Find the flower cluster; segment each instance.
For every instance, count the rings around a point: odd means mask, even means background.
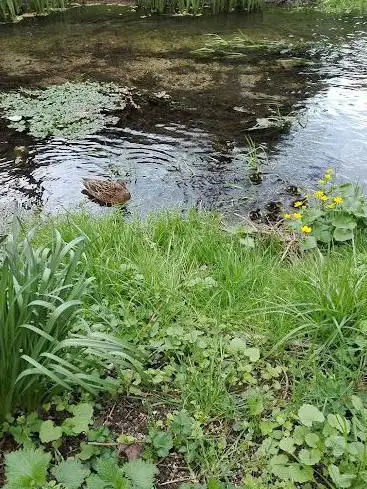
[[[316,248],[320,243],[329,244],[334,241],[341,242],[354,239],[355,228],[367,228],[367,199],[358,186],[348,183],[339,185],[335,183],[334,173],[333,169],[328,168],[319,182],[316,189],[295,201],[292,206],[293,210],[284,214],[284,218],[290,228],[301,236],[301,248],[306,249]]]

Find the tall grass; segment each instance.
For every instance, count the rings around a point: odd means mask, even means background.
[[[31,233],[23,239],[18,239],[16,233],[9,235],[2,249],[0,272],[0,420],[17,408],[25,410],[32,409],[51,397],[56,390],[71,390],[77,387],[93,393],[113,387],[113,383],[92,372],[95,365],[92,361],[90,372],[88,371],[91,355],[95,355],[98,359],[115,357],[133,361],[129,354],[129,347],[123,342],[108,336],[92,332],[84,333],[76,329],[83,300],[90,287],[91,279],[87,279],[82,270],[83,238],[76,238],[67,244],[56,231],[51,246],[46,245],[36,248],[31,245]]]
[[[323,10],[329,13],[335,13],[339,14],[348,13],[367,13],[367,4],[366,0],[321,0],[320,5]]]
[[[0,19],[7,20],[13,20],[19,15],[26,12],[39,13],[47,12],[53,9],[57,9],[64,8],[70,3],[69,0],[0,0]]]
[[[196,15],[204,11],[208,11],[214,14],[224,12],[228,12],[236,10],[249,11],[253,11],[261,8],[263,4],[263,0],[139,0],[138,3],[139,7],[158,13],[184,13]]]
[[[122,329],[136,344],[149,341],[151,334],[158,339],[164,337],[166,329],[176,324],[188,331],[199,328],[206,335],[219,328],[223,336],[237,331],[261,342],[263,355],[278,355],[288,349],[295,349],[299,362],[297,369],[304,369],[311,376],[316,368],[332,370],[337,378],[342,372],[340,361],[343,365],[343,381],[350,382],[362,373],[366,363],[364,320],[367,315],[367,277],[364,264],[356,266],[352,248],[347,247],[330,251],[322,259],[311,254],[284,260],[282,244],[274,238],[259,240],[253,250],[243,246],[239,236],[224,232],[219,217],[208,214],[191,213],[186,220],[173,214],[152,217],[145,222],[126,223],[118,212],[101,219],[85,215],[72,215],[56,224],[66,241],[82,234],[89,243],[86,253],[86,274],[95,277],[97,286],[94,290],[90,308],[91,320],[104,322],[107,331],[117,333]],[[49,239],[53,224],[49,228],[45,227],[38,239]],[[361,239],[360,254],[365,263],[365,240]]]

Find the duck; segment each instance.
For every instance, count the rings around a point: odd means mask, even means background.
[[[83,183],[86,194],[99,202],[106,205],[117,205],[122,204],[131,199],[131,195],[127,187],[125,182],[121,180],[110,181],[106,180],[90,179],[83,179]]]

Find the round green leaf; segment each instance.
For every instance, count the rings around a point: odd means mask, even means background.
[[[350,229],[337,228],[334,230],[333,237],[334,239],[341,242],[346,241],[353,239],[354,234],[352,230]]]
[[[302,424],[306,426],[311,427],[314,422],[318,422],[320,423],[324,422],[325,418],[322,412],[316,407],[312,405],[308,404],[303,404],[299,410],[298,412],[298,416]]]
[[[279,448],[284,451],[291,454],[295,451],[295,442],[293,438],[291,437],[285,437],[287,438],[282,438],[282,439],[279,444]]]
[[[316,464],[320,461],[321,457],[321,453],[319,449],[314,448],[310,450],[308,449],[301,449],[298,456],[301,463],[308,466],[312,466]]]
[[[40,429],[39,436],[42,443],[47,443],[58,440],[62,437],[62,428],[54,425],[53,421],[49,420],[42,422]]]
[[[351,230],[354,229],[357,225],[356,221],[352,217],[347,214],[341,213],[337,213],[332,220],[332,225],[339,229],[347,229]]]

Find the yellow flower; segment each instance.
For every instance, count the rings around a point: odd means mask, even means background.
[[[329,198],[325,195],[324,194],[321,198],[320,196],[320,200],[325,201],[329,200],[327,199]]]
[[[334,199],[335,204],[341,204],[343,201],[342,197],[338,196],[337,195]]]
[[[333,169],[332,168],[328,168],[326,171],[326,173],[331,174],[333,173]]]
[[[287,213],[285,215],[284,213],[284,218],[287,219],[291,218],[291,214]]]
[[[330,204],[326,206],[328,207],[326,208],[333,209],[335,208],[335,204]]]
[[[317,191],[316,193],[315,191],[315,196],[320,199],[325,195],[323,191]]]
[[[331,175],[329,174],[325,174],[324,177],[324,179],[329,180],[331,179]]]
[[[304,202],[302,201],[297,201],[294,203],[294,207],[297,207],[295,208],[303,206]]]
[[[302,218],[302,213],[294,213],[293,216],[294,218],[298,219]]]
[[[321,185],[325,185],[326,183],[326,181],[324,180],[319,180],[319,184]]]
[[[306,225],[304,225],[303,227],[302,225],[301,231],[306,234],[308,234],[312,232],[312,228],[310,226]]]

